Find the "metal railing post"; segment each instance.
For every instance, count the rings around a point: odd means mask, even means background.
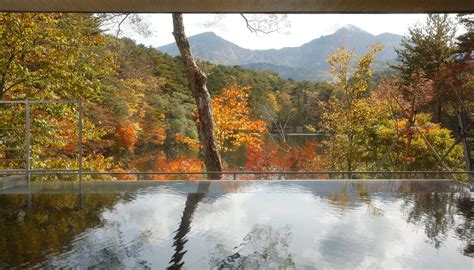
[[[83,141],[83,134],[82,111],[83,107],[82,105],[82,101],[78,101],[77,106],[78,104],[78,156],[79,160],[78,161],[78,165],[80,188],[81,194],[82,192],[83,172],[83,145],[82,147]]]
[[[30,187],[31,173],[30,174],[31,166],[30,161],[31,155],[30,134],[30,104],[28,100],[28,98],[25,102],[25,121],[26,143],[26,162],[25,166],[28,186],[29,189]]]

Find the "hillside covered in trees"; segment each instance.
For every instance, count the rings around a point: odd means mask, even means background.
[[[367,48],[368,53],[360,56],[345,48],[335,48],[327,60],[328,72],[333,79],[323,82],[284,80],[275,73],[254,71],[237,66],[225,66],[207,62],[198,63],[208,76],[207,86],[211,95],[218,151],[222,154],[225,170],[459,170],[465,168],[463,146],[455,139],[461,133],[458,127],[458,116],[466,117],[472,109],[472,16],[462,16],[457,23],[466,25],[467,33],[456,37],[452,29],[456,23],[444,15],[430,15],[424,25],[414,26],[397,51],[397,62],[389,74],[373,73],[374,58],[384,47],[374,43]],[[197,119],[194,100],[188,89],[185,69],[179,56],[173,57],[125,38],[117,39],[101,31],[101,18],[88,14],[32,14],[0,13],[0,100],[82,100],[84,104],[84,171],[204,171],[196,123]],[[32,110],[32,169],[76,169],[77,108],[71,105],[33,105]],[[0,158],[7,160],[0,163],[0,169],[23,169],[25,108],[18,105],[0,104]],[[291,142],[289,133],[305,133],[318,136],[298,143]]]

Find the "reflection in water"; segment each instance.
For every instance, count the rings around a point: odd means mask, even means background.
[[[111,209],[103,212],[99,215],[103,223],[100,227],[92,228],[77,236],[70,244],[67,250],[58,254],[53,254],[44,262],[38,266],[52,269],[63,268],[90,268],[113,269],[131,269],[153,268],[153,257],[144,253],[154,250],[155,242],[167,238],[172,232],[171,227],[179,221],[172,216],[181,209],[182,197],[174,194],[169,194],[165,192],[158,197],[141,195],[134,197],[132,201],[121,200]],[[163,255],[169,259],[172,255],[161,254],[160,260],[164,260]]]
[[[464,217],[456,226],[455,230],[457,235],[465,244],[463,251],[464,255],[469,256],[474,258],[474,234],[473,236],[474,230],[473,226],[474,218],[474,213],[473,198],[470,196],[464,196],[457,199],[457,205],[458,213]]]
[[[190,229],[192,218],[199,202],[204,198],[205,194],[201,193],[188,193],[185,206],[181,220],[179,228],[176,230],[176,234],[174,238],[173,247],[175,248],[175,252],[170,262],[169,269],[177,269],[181,268],[184,264],[183,257],[186,252],[187,251],[183,251],[185,247],[184,246],[187,241],[186,236]]]
[[[89,228],[100,226],[102,222],[99,217],[99,213],[105,209],[111,208],[117,201],[117,197],[108,195],[84,195],[85,210],[80,210],[79,204],[79,196],[75,194],[33,194],[30,199],[35,203],[30,205],[28,195],[0,195],[0,269],[20,265],[26,262],[33,263],[38,263],[46,259],[46,254],[61,252],[75,237]]]
[[[404,201],[402,207],[402,209],[407,218],[407,222],[412,223],[420,227],[424,228],[428,241],[438,249],[448,236],[448,233],[454,222],[455,201],[454,194],[450,193],[438,193],[420,192],[410,196],[404,196]]]
[[[440,248],[446,240],[454,227],[457,227],[456,232],[459,238],[462,239],[467,248],[464,248],[464,254],[473,257],[472,244],[469,239],[472,233],[471,229],[472,213],[472,200],[468,191],[459,193],[441,192],[416,192],[412,194],[405,194],[403,197],[403,203],[401,207],[402,212],[406,215],[407,222],[412,223],[424,229],[428,242],[436,248]],[[419,183],[412,183],[411,189],[420,189]],[[455,221],[458,216],[458,222]]]
[[[291,239],[290,227],[288,226],[276,231],[272,226],[266,225],[253,227],[252,231],[243,238],[243,243],[234,248],[234,254],[227,256],[223,255],[226,253],[225,248],[221,245],[216,245],[216,259],[213,258],[212,269],[259,269],[263,268],[280,269],[295,269],[296,267],[291,255],[288,250]],[[224,259],[219,258],[224,257]]]
[[[173,247],[175,247],[175,252],[170,262],[168,269],[180,269],[184,264],[183,257],[186,252],[182,250],[184,250],[184,246],[187,241],[186,236],[190,229],[191,221],[198,204],[205,196],[209,192],[210,186],[210,182],[200,182],[198,186],[198,193],[188,193],[183,213],[179,227],[176,232],[174,239]]]
[[[344,211],[352,205],[356,199],[368,206],[366,207],[369,214],[376,216],[382,216],[384,213],[383,209],[379,208],[372,203],[372,199],[370,195],[366,190],[366,185],[361,182],[350,185],[343,185],[341,190],[337,192],[331,192],[328,196],[328,201],[336,207]],[[349,190],[351,187],[353,190]]]
[[[253,269],[264,266],[275,269],[336,268],[424,268],[471,269],[473,260],[472,229],[472,201],[469,189],[453,182],[438,182],[381,181],[261,182],[246,181],[242,182],[196,182],[176,183],[120,193],[84,194],[83,209],[79,207],[79,197],[74,194],[32,194],[30,210],[25,195],[0,195],[0,268],[18,267],[69,268],[102,268],[125,269],[135,268],[172,269]]]
[[[410,182],[397,186],[397,193],[402,194],[403,202],[400,208],[408,223],[412,223],[418,227],[423,228],[427,238],[427,242],[437,249],[445,242],[454,227],[456,234],[462,241],[464,246],[463,251],[464,255],[474,257],[474,246],[472,235],[473,206],[471,196],[469,190],[458,190],[458,192],[446,192],[442,189],[434,189],[425,190],[428,183],[418,182]],[[357,192],[353,192],[351,198],[351,193],[348,189],[350,185],[344,185],[342,189],[338,192],[332,193],[328,196],[330,202],[342,210],[345,210],[356,199],[367,204],[369,212],[375,215],[383,215],[383,210],[373,206],[369,192],[365,191],[366,185],[363,183],[356,183],[350,186],[356,187]],[[456,225],[456,216],[460,216]]]

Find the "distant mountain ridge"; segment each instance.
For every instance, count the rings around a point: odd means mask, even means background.
[[[399,47],[403,36],[389,33],[385,33],[377,35],[373,35],[353,25],[348,25],[339,29],[333,34],[322,36],[302,45],[298,47],[287,47],[280,49],[257,50],[245,49],[218,36],[212,32],[207,32],[189,37],[189,40],[194,56],[217,64],[230,65],[237,65],[247,68],[258,70],[273,71],[281,75],[285,79],[290,78],[296,80],[310,80],[314,81],[328,78],[328,65],[326,61],[328,56],[335,52],[336,48],[343,46],[354,51],[359,56],[367,52],[368,46],[378,43],[384,45],[384,50],[379,53],[376,60],[376,68],[383,68],[387,62],[393,61],[396,57],[395,48]],[[179,55],[179,51],[175,43],[156,48],[160,51],[174,56]]]

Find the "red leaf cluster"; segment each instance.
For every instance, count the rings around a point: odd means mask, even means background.
[[[309,141],[301,146],[294,146],[288,149],[279,147],[276,143],[270,143],[265,146],[264,149],[248,149],[247,155],[246,168],[247,170],[256,171],[310,171],[319,170],[323,167],[317,154],[317,143],[313,141]]]

